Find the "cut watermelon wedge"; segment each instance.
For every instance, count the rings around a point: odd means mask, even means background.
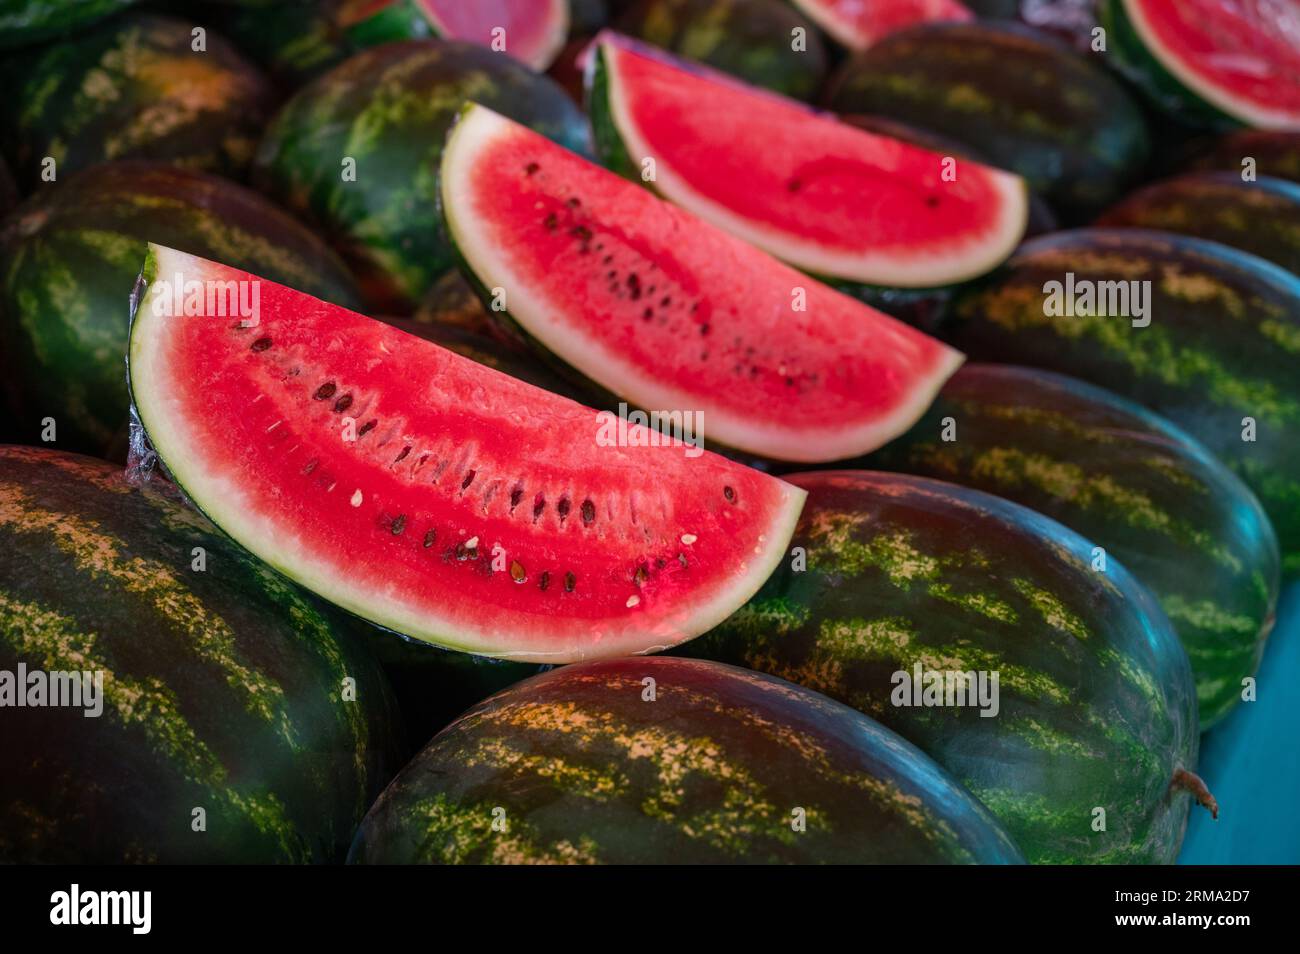
[[[801,462],[836,460],[879,446],[914,423],[964,357],[943,344],[772,259],[768,255],[484,107],[470,104],[447,139],[441,170],[442,205],[453,245],[478,284],[527,336],[598,385],[646,411],[702,413],[709,439],[762,457]]]
[[[968,22],[975,19],[975,14],[958,0],[793,0],[794,5],[839,43],[852,50],[863,50],[889,34],[920,23],[948,21]]]
[[[1116,37],[1115,51],[1157,101],[1180,103],[1182,110],[1193,114],[1213,111],[1243,124],[1269,129],[1300,129],[1300,5],[1293,0],[1106,0],[1106,19]]]
[[[144,430],[162,462],[199,508],[235,540],[294,580],[370,621],[423,640],[476,653],[531,661],[558,662],[652,651],[682,642],[716,625],[755,592],[782,556],[802,505],[803,492],[764,474],[654,435],[630,425],[620,446],[608,418],[384,324],[255,276],[164,247],[151,246],[134,306],[128,363],[132,393]],[[228,305],[252,301],[253,326]]]
[[[920,288],[944,286],[983,275],[1008,257],[1024,234],[1028,217],[1029,194],[1022,178],[966,159],[948,158],[900,140],[869,132],[727,77],[676,61],[608,32],[599,38],[591,82],[590,108],[603,162],[628,177],[643,182],[648,159],[653,161],[653,189],[678,205],[808,272],[869,285]]]
[[[569,0],[348,0],[341,9],[339,21],[353,42],[365,46],[428,35],[471,42],[507,53],[538,71],[547,70],[563,48],[569,28]]]

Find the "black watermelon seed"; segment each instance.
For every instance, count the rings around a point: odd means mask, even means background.
[[[535,522],[539,518],[543,511],[545,506],[545,499],[543,494],[539,492],[535,498],[533,509],[533,518]]]
[[[253,352],[262,352],[270,348],[272,344],[271,338],[267,337],[263,337],[254,341],[250,347]]]
[[[737,497],[733,488],[729,486],[724,486],[723,490],[724,496],[729,502],[734,502]]]
[[[510,499],[510,507],[512,512],[517,507],[523,496],[523,488],[517,488],[512,491]]]
[[[474,470],[469,470],[461,483],[462,490],[468,489],[475,477],[476,471]]]
[[[583,524],[589,526],[594,522],[596,515],[596,510],[593,502],[589,498],[582,503],[581,510]]]
[[[576,586],[576,576],[571,572],[567,572],[565,576],[565,592],[573,592]]]
[[[536,173],[540,168],[537,162],[529,162],[525,167],[525,173],[530,176]]]
[[[539,589],[543,591],[547,590],[549,583],[549,571],[543,571],[539,579]]]
[[[576,208],[581,205],[581,201],[576,197],[572,197],[567,200],[567,205],[572,208]]]
[[[332,380],[321,385],[316,391],[312,397],[316,400],[325,400],[333,396],[336,391],[336,385]]]
[[[353,404],[353,398],[351,394],[344,394],[334,403],[333,410],[337,413],[341,413],[347,410]]]
[[[406,524],[407,516],[403,514],[398,516],[392,521],[391,530],[394,536],[401,535]]]
[[[546,216],[543,223],[545,227],[548,231],[554,231],[558,225],[558,219],[555,213],[553,212]]]
[[[557,511],[561,521],[566,520],[571,508],[571,503],[568,497],[562,497],[557,506]]]
[[[377,420],[372,419],[372,420],[363,425],[358,432],[358,437],[364,436],[366,434],[377,426]]]
[[[424,536],[423,543],[423,548],[431,548],[436,539],[436,529],[429,529]]]
[[[411,445],[406,445],[396,458],[395,457],[394,463],[400,462],[411,452]]]
[[[646,566],[643,564],[638,567],[634,575],[633,579],[633,583],[639,587],[645,582],[648,577],[648,572]]]

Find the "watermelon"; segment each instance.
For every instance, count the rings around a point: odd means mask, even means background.
[[[996,815],[1031,863],[1169,863],[1177,855],[1190,799],[1174,782],[1192,784],[1198,744],[1195,688],[1187,659],[1169,623],[1148,593],[1113,559],[1103,573],[1092,570],[1093,544],[1043,515],[984,493],[925,478],[867,472],[831,471],[791,477],[810,494],[793,543],[806,554],[806,569],[793,561],[781,568],[747,606],[717,629],[683,648],[692,655],[745,665],[798,683],[851,705],[902,735],[946,768]],[[965,699],[934,684],[957,672],[986,680]]]
[[[338,21],[339,0],[298,0],[258,6],[227,6],[215,0],[218,5],[205,13],[230,40],[286,88],[295,89],[340,63],[355,51]]]
[[[1222,137],[1194,159],[1192,165],[1195,169],[1232,171],[1245,178],[1269,176],[1300,183],[1300,134],[1273,130],[1240,130]]]
[[[238,270],[153,245],[134,299],[129,366],[131,390],[144,429],[160,460],[196,504],[237,541],[288,576],[371,622],[439,645],[522,661],[560,662],[645,651],[688,640],[721,620],[754,593],[780,558],[802,503],[802,493],[777,480],[680,442],[652,441],[646,429],[630,426],[622,435],[597,413],[388,326]],[[181,288],[217,291],[233,287],[261,301],[233,321],[196,296],[183,303],[214,321],[168,320]]]
[[[765,254],[482,106],[470,106],[453,130],[443,155],[442,204],[452,241],[483,289],[500,289],[507,311],[493,311],[591,381],[645,410],[702,413],[709,440],[778,461],[825,461],[865,453],[908,428],[959,363],[962,356],[896,321],[769,258]]]
[[[165,239],[176,246],[254,268],[280,281],[346,305],[358,302],[359,291],[339,258],[304,226],[254,192],[220,178],[159,163],[128,161],[98,165],[34,196],[0,227],[0,349],[9,363],[5,380],[18,389],[11,402],[21,431],[34,440],[52,417],[59,448],[120,455],[124,452],[128,409],[125,364],[130,292],[150,237]]]
[[[971,9],[957,0],[823,0],[793,0],[793,4],[845,48],[857,51],[863,50],[890,34],[914,25],[931,22],[965,22],[975,19]]]
[[[437,37],[471,42],[512,56],[535,70],[543,71],[549,67],[564,44],[569,28],[569,0],[377,0],[348,0],[341,6],[340,21],[350,40],[358,46],[370,46],[403,40]]]
[[[921,287],[942,286],[982,275],[1005,259],[1024,235],[1029,200],[1023,179],[971,162],[952,165],[952,177],[945,177],[945,157],[890,138],[872,134],[710,71],[694,70],[608,33],[598,43],[590,108],[602,161],[634,181],[644,181],[647,157],[655,161],[653,188],[669,200],[806,271],[864,284]]]
[[[1220,126],[1245,125],[1269,129],[1300,130],[1300,7],[1286,0],[1102,0],[1102,21],[1107,29],[1114,55],[1156,103],[1181,117]]]
[[[617,30],[685,58],[700,62],[754,84],[796,99],[811,101],[817,96],[828,70],[828,56],[820,34],[812,23],[780,0],[641,0],[613,21]],[[796,48],[797,37],[802,37],[802,48]]]
[[[474,287],[464,276],[458,268],[452,268],[442,275],[433,285],[421,301],[413,316],[415,323],[453,327],[477,334],[487,336],[493,334],[494,326],[488,312]]]
[[[40,43],[55,37],[79,30],[116,12],[131,7],[137,0],[61,0],[57,3],[46,0],[6,0],[0,7],[0,51]]]
[[[264,566],[244,555],[171,494],[153,486],[134,487],[111,464],[45,449],[0,447],[0,671],[9,677],[4,713],[6,770],[0,778],[0,863],[254,863],[340,860],[362,815],[398,765],[394,715],[387,685],[374,659],[346,636],[334,617]],[[25,672],[99,672],[102,683],[92,706],[16,706],[12,694],[32,687],[13,681]]]
[[[72,172],[106,160],[136,158],[166,160],[192,169],[240,175],[252,157],[258,135],[273,103],[273,91],[261,73],[212,30],[205,34],[205,50],[193,50],[192,23],[168,17],[140,14],[120,18],[73,38],[9,59],[1,73],[10,91],[0,112],[5,151],[15,160],[18,179],[30,187],[49,182],[45,159],[53,158],[59,182]]]
[[[976,358],[1025,364],[1073,375],[1132,398],[1181,426],[1233,469],[1257,495],[1277,530],[1286,574],[1300,571],[1300,445],[1293,439],[1300,422],[1300,278],[1261,259],[1206,240],[1135,229],[1087,229],[1042,237],[1024,245],[1001,278],[957,300],[943,334]],[[1151,282],[1145,298],[1145,318],[1125,315],[1119,292],[1140,292],[1145,286],[1113,285],[1116,309],[1094,299],[1108,288],[1100,282]],[[1064,307],[1071,281],[1078,306],[1073,318]],[[1094,291],[1092,308],[1082,296],[1085,290]]]
[[[575,149],[588,149],[587,124],[579,109],[558,86],[505,56],[471,44],[428,40],[386,45],[361,52],[299,91],[272,122],[258,150],[253,180],[277,199],[319,226],[357,270],[376,309],[408,313],[433,282],[454,264],[451,250],[440,230],[435,183],[443,141],[460,107],[471,96]]]
[[[1021,175],[1059,211],[1072,217],[1092,214],[1119,196],[1143,169],[1151,145],[1139,107],[1125,89],[1101,67],[1060,43],[1019,27],[981,23],[935,23],[892,34],[846,63],[831,83],[826,102],[839,113],[874,114],[918,125],[965,144],[992,163]]]
[[[1273,262],[1293,272],[1300,272],[1300,184],[1266,177],[1245,183],[1237,172],[1192,173],[1151,185],[1129,196],[1100,216],[1094,224],[1105,227],[1127,227],[1169,231],[1222,243]]]
[[[1240,700],[1243,680],[1256,672],[1274,617],[1279,592],[1277,543],[1272,527],[1252,492],[1194,439],[1159,416],[1104,390],[1055,373],[1013,366],[969,364],[951,378],[923,419],[907,434],[864,459],[863,466],[936,478],[993,493],[1051,517],[1105,548],[1152,591],[1171,620],[1189,656],[1197,686],[1199,721],[1204,731]]]
[[[879,724],[823,696],[758,673],[703,661],[654,657],[605,661],[562,668],[530,679],[475,706],[437,736],[391,784],[368,814],[349,855],[353,863],[563,863],[567,864],[888,863],[1021,863],[1020,854],[990,814],[931,760]]]

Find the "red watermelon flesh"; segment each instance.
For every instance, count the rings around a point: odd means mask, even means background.
[[[1168,72],[1199,97],[1238,120],[1262,128],[1300,128],[1300,4],[1292,0],[1118,0],[1145,48]]]
[[[702,413],[707,439],[764,457],[792,461],[825,461],[848,457],[889,440],[913,423],[963,358],[957,351],[788,267],[746,243],[482,106],[470,105],[454,127],[444,152],[441,176],[442,204],[452,242],[482,287],[495,290],[510,316],[529,337],[603,388],[648,411]]]
[[[1028,195],[1023,179],[978,163],[949,157],[815,113],[803,105],[669,59],[614,34],[601,37],[592,108],[598,129],[611,124],[627,156],[627,171],[639,179],[646,156],[655,160],[653,188],[666,198],[799,268],[818,274],[872,285],[933,288],[977,277],[1004,261],[1022,238],[1028,218]]]
[[[238,270],[152,245],[134,310],[129,355],[131,390],[142,424],[162,463],[200,509],[241,545],[301,584],[372,622],[439,645],[519,660],[560,662],[657,650],[687,640],[720,622],[755,592],[783,554],[802,505],[804,491],[710,453],[693,454],[683,445],[642,441],[647,431],[628,425],[626,447],[602,439],[602,418],[593,410],[511,378],[395,328]],[[254,324],[232,315],[225,289],[258,296]]]
[[[568,32],[569,18],[568,0],[402,0],[418,6],[437,36],[471,42],[497,49],[504,43],[504,51],[537,70],[545,70],[553,61],[563,46]]]
[[[921,23],[945,21],[967,22],[975,19],[974,12],[956,0],[794,0],[795,5],[839,43],[853,50],[865,49],[889,34]]]

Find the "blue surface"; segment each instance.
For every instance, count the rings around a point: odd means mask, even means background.
[[[1203,736],[1199,772],[1219,802],[1220,812],[1217,822],[1205,811],[1194,806],[1179,864],[1300,864],[1300,728],[1300,583],[1282,593],[1277,623],[1268,643],[1257,681],[1257,702],[1239,704],[1219,725]]]

